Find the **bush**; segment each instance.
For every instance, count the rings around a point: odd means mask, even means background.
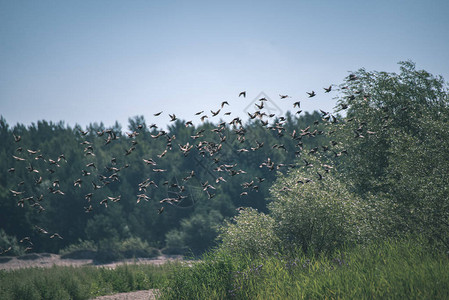
[[[149,258],[157,256],[160,254],[159,250],[149,246],[149,244],[137,237],[132,237],[121,241],[114,239],[107,239],[99,241],[96,245],[93,241],[79,241],[79,243],[71,245],[60,251],[61,258],[82,259],[93,259],[100,263],[118,260],[123,258],[144,257]]]
[[[221,221],[223,217],[219,211],[212,209],[196,213],[190,217],[182,220],[180,225],[180,229],[176,229],[169,231],[166,235],[166,249],[164,249],[164,253],[171,254],[185,254],[190,251],[195,255],[200,254],[212,245],[217,235],[217,223]]]
[[[160,254],[158,250],[154,248],[149,246],[149,245],[146,241],[142,241],[139,237],[131,237],[121,242],[119,246],[119,250],[125,258],[144,257],[148,258],[157,256]]]
[[[218,238],[222,241],[221,249],[234,254],[255,256],[258,255],[268,255],[273,253],[276,251],[279,244],[279,240],[275,234],[274,229],[275,220],[270,216],[251,208],[241,209],[239,214],[233,218],[232,222],[228,221],[220,228],[220,234]]]
[[[346,244],[353,244],[361,241],[369,236],[371,225],[366,214],[368,206],[356,196],[348,191],[346,187],[331,173],[327,173],[319,167],[310,167],[306,170],[295,169],[286,176],[280,176],[271,191],[274,199],[269,205],[271,215],[274,220],[274,231],[280,240],[282,247],[289,249],[301,248],[306,253],[312,251],[317,253],[322,252],[330,253]],[[319,161],[315,161],[313,165],[318,165]]]
[[[60,251],[59,253],[64,260],[64,258],[73,259],[93,259],[97,250],[97,247],[94,242],[90,241],[85,241],[79,240],[78,244],[73,244],[68,246]]]
[[[119,242],[118,240],[110,239],[107,239],[99,241],[98,245],[98,249],[94,258],[95,263],[107,263],[120,260],[124,258],[123,254],[119,251]]]

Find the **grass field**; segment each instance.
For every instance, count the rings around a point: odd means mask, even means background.
[[[221,252],[212,252],[204,256],[202,260],[190,265],[178,263],[169,263],[160,266],[148,265],[125,265],[112,269],[89,266],[75,267],[32,268],[0,272],[0,299],[87,299],[102,295],[148,289],[160,289],[162,299],[449,299],[449,259],[447,254],[415,239],[397,241],[386,241],[368,246],[360,246],[328,257],[322,256],[311,257],[300,254],[277,255],[257,258],[237,257]]]
[[[89,266],[78,267],[56,266],[49,268],[31,268],[7,271],[0,271],[0,299],[74,299],[81,300],[109,294],[157,288],[161,288],[166,282],[169,271],[177,264],[169,263],[161,266],[149,265],[122,265],[112,269]]]
[[[211,255],[191,268],[179,267],[161,295],[163,299],[223,299],[227,298],[242,299],[449,299],[449,260],[447,254],[428,247],[415,240],[405,240],[401,241],[388,241],[366,247],[361,246],[329,257],[308,257],[301,255],[276,256],[265,258],[252,259],[248,257],[236,257],[226,254]]]

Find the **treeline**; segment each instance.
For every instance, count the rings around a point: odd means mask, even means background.
[[[417,69],[412,62],[401,62],[399,74],[361,70],[349,75],[339,87],[331,86],[322,92],[337,93],[336,112],[288,113],[284,116],[269,115],[264,108],[265,98],[257,100],[246,124],[238,118],[195,126],[172,115],[170,125],[165,131],[154,124],[147,124],[142,116],[131,118],[125,134],[119,124],[107,129],[101,124],[92,124],[85,129],[42,121],[28,127],[17,125],[10,128],[4,119],[0,119],[0,136],[2,143],[0,150],[0,219],[2,252],[17,253],[23,250],[56,252],[74,244],[92,245],[107,252],[125,245],[150,246],[174,252],[193,251],[196,255],[215,245],[218,228],[222,248],[232,254],[270,254],[289,247],[307,252],[331,252],[345,245],[362,243],[407,234],[423,236],[433,244],[449,248],[449,100],[447,83],[441,78]],[[311,91],[309,97],[319,97],[319,92]],[[221,116],[219,109],[210,113]]]
[[[288,114],[284,117],[273,117],[269,125],[258,119],[242,125],[237,117],[232,122],[204,123],[197,127],[177,119],[165,130],[154,124],[148,125],[142,115],[129,119],[128,132],[124,133],[119,123],[110,128],[94,123],[85,128],[66,126],[63,122],[57,123],[41,121],[28,127],[20,124],[10,127],[3,117],[0,121],[0,169],[2,174],[0,184],[0,223],[3,252],[12,246],[7,255],[29,252],[57,252],[71,245],[82,243],[110,249],[126,240],[175,252],[190,250],[197,254],[214,245],[218,226],[223,220],[236,214],[238,207],[252,207],[265,212],[270,188],[278,172],[297,167],[298,158],[303,151],[314,151],[323,145],[329,144],[330,139],[325,131],[328,123],[319,112],[296,115]]]

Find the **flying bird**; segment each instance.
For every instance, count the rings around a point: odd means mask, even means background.
[[[51,235],[50,238],[52,239],[56,237],[60,239],[64,239],[57,233],[55,233]]]
[[[315,91],[311,91],[313,92],[307,92],[307,93],[309,96],[309,98],[316,96],[316,95]]]

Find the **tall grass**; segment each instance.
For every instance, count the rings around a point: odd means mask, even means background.
[[[70,267],[34,268],[9,271],[0,271],[0,299],[86,299],[108,294],[155,288],[161,289],[161,299],[333,299],[449,299],[449,258],[447,254],[435,248],[431,248],[419,239],[389,240],[380,243],[357,247],[328,256],[305,256],[302,252],[278,254],[262,257],[232,255],[225,251],[217,251],[211,252],[190,266],[177,263],[170,263],[162,266],[146,265],[129,265],[119,266],[115,269],[97,268],[92,266],[78,267]]]
[[[207,256],[203,261],[193,265],[191,268],[183,267],[176,269],[172,278],[162,291],[162,299],[222,299],[226,298],[245,299],[411,299],[449,299],[449,259],[447,254],[428,247],[416,239],[388,241],[363,247],[361,246],[335,254],[331,257],[322,256],[308,257],[300,254],[278,255],[263,258],[237,257],[221,253]]]
[[[176,264],[167,264],[162,266],[146,265],[133,265],[121,265],[114,269],[100,268],[92,266],[77,267],[57,266],[50,268],[33,268],[8,271],[0,271],[0,299],[72,299],[76,300],[87,299],[103,295],[115,293],[149,289],[162,287],[167,278],[169,271]]]

